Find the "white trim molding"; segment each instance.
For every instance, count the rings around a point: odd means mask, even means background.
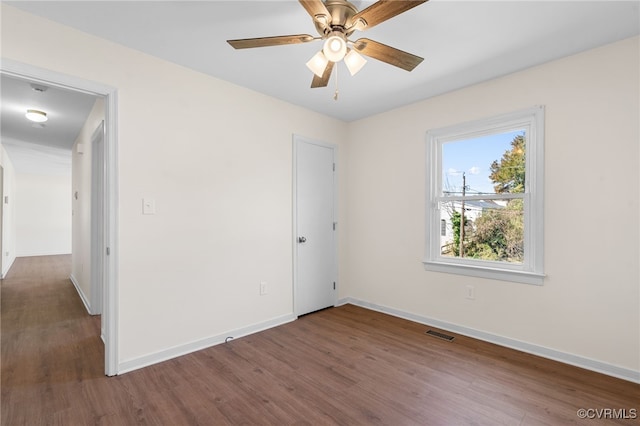
[[[72,253],[68,252],[48,251],[31,251],[27,252],[20,252],[15,258],[26,257],[52,256],[69,255]]]
[[[73,274],[70,274],[69,278],[72,283],[74,286],[83,304],[89,315],[94,315],[92,311],[91,306],[86,296],[82,290],[75,277]]]
[[[16,257],[14,256],[12,256],[6,265],[3,265],[4,267],[1,274],[0,279],[2,279],[6,278],[12,266],[15,261]]]
[[[281,325],[294,321],[298,318],[293,314],[288,314],[255,324],[225,332],[214,336],[183,344],[136,358],[126,360],[119,364],[118,369],[118,374],[129,372],[191,353],[224,343],[230,338],[236,339]]]
[[[520,351],[589,370],[636,383],[640,383],[640,371],[633,370],[585,357],[510,338],[428,317],[373,303],[349,297],[338,300],[337,306],[350,304],[409,320],[418,323],[431,326],[462,335]]]

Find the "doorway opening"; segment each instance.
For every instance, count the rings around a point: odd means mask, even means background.
[[[113,87],[10,60],[3,59],[0,68],[0,73],[16,79],[20,79],[35,84],[91,95],[104,101],[104,119],[102,153],[96,161],[101,168],[102,181],[95,185],[96,191],[94,205],[99,207],[91,210],[91,221],[101,238],[90,237],[91,250],[98,258],[98,270],[91,276],[91,286],[100,297],[98,312],[102,314],[101,322],[102,336],[105,347],[105,375],[112,376],[118,374],[117,321],[117,243],[117,135],[116,128],[117,110],[117,91]]]

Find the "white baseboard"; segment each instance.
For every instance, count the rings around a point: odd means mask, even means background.
[[[71,255],[71,252],[70,252],[66,250],[58,251],[60,250],[55,250],[53,251],[43,251],[25,252],[21,252],[16,254],[16,257],[31,257],[52,256],[67,255]]]
[[[223,343],[230,337],[236,339],[290,322],[298,318],[293,314],[288,314],[259,323],[233,330],[214,336],[188,343],[150,354],[121,362],[119,365],[117,374],[122,374],[184,355]]]
[[[91,308],[91,306],[86,296],[82,290],[73,274],[72,273],[69,277],[82,301],[87,311],[90,315],[93,315]]]
[[[347,304],[351,304],[387,314],[456,333],[535,355],[604,374],[640,384],[640,372],[630,369],[606,363],[596,360],[517,340],[439,320],[364,301],[348,297],[339,300],[336,306]]]
[[[4,279],[7,275],[13,264],[16,258],[14,255],[7,260],[7,264],[5,265],[4,266],[3,270],[2,270],[0,278]]]

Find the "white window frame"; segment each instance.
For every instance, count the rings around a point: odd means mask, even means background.
[[[542,285],[544,281],[544,269],[543,256],[544,240],[544,110],[544,106],[537,106],[516,112],[428,131],[426,143],[426,244],[424,266],[426,270],[538,285]],[[522,263],[513,264],[505,262],[443,256],[440,252],[440,205],[444,198],[442,192],[442,145],[449,142],[471,139],[492,134],[507,132],[522,129],[526,131],[525,184],[524,196],[520,197],[524,200],[524,259]],[[515,198],[509,194],[501,194],[496,196],[482,196],[482,199]]]

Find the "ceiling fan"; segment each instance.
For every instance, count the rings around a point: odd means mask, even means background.
[[[312,88],[327,86],[335,63],[344,59],[346,65],[352,75],[358,72],[367,61],[359,54],[373,58],[408,71],[412,70],[423,61],[423,58],[363,37],[353,42],[347,38],[356,31],[364,31],[428,1],[426,0],[380,0],[359,12],[353,4],[345,0],[298,0],[313,19],[319,38],[306,34],[227,40],[230,45],[236,49],[240,49],[305,43],[317,40],[324,40],[323,48],[306,64],[315,74],[311,84]]]

